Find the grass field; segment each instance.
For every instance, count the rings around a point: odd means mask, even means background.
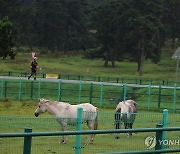
[[[23,132],[25,127],[32,128],[33,132],[37,132],[41,131],[45,132],[54,131],[59,131],[59,125],[51,115],[47,113],[42,114],[39,118],[34,118],[34,112],[38,105],[38,101],[7,101],[0,102],[0,133],[9,132]],[[83,145],[84,147],[82,151],[86,154],[106,152],[110,152],[131,151],[145,150],[146,146],[144,145],[144,141],[147,136],[154,136],[156,133],[139,133],[133,134],[132,138],[128,139],[126,138],[126,134],[121,134],[121,138],[118,140],[115,139],[114,134],[108,134],[96,135],[95,141],[93,145],[86,145],[87,134],[83,136]],[[32,142],[32,153],[58,153],[69,154],[74,153],[75,140],[75,136],[68,136],[69,143],[65,145],[63,144],[59,144],[59,137],[55,137],[33,137]],[[134,123],[134,128],[147,128],[156,127],[156,123],[162,122],[162,113],[152,112],[146,112],[139,110],[137,115],[135,125]],[[0,139],[0,153],[21,153],[23,145],[23,138],[11,138],[7,139],[3,138],[4,139]],[[99,125],[98,129],[114,129],[114,109],[108,109],[100,108],[98,117]],[[169,114],[169,126],[176,126],[176,127],[180,125],[180,114]],[[178,139],[180,135],[180,132],[168,132],[168,139]],[[75,130],[75,126],[68,126],[68,130]],[[83,123],[83,130],[87,130],[87,126]]]
[[[92,60],[83,58],[83,55],[79,52],[69,52],[65,54],[61,52],[57,53],[45,53],[47,54],[41,53],[37,53],[39,68],[38,73],[43,73],[41,72],[50,73],[67,74],[82,75],[86,75],[112,77],[125,77],[130,78],[128,77],[134,78],[138,77],[137,66],[137,62],[130,62],[127,60],[116,62],[116,67],[112,68],[109,62],[109,67],[103,67],[104,61],[95,59]],[[169,42],[167,42],[165,47],[163,48],[160,62],[157,64],[153,64],[151,61],[147,61],[144,63],[143,74],[142,78],[155,79],[164,79],[175,80],[176,60],[172,59],[171,57],[174,52],[175,51],[171,51]],[[30,72],[31,53],[26,53],[20,52],[22,53],[18,53],[15,60],[8,60],[10,59],[0,61],[0,71],[24,72]],[[175,47],[177,48],[180,43]]]

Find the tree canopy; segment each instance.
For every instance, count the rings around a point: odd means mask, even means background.
[[[84,50],[86,57],[97,58],[104,58],[104,67],[108,66],[108,62],[111,61],[112,66],[115,67],[115,62],[125,59],[137,62],[138,66],[139,75],[142,75],[144,61],[149,59],[156,63],[160,60],[161,49],[164,44],[164,41],[168,39],[172,39],[172,50],[174,47],[177,39],[179,39],[180,15],[180,4],[179,0],[153,0],[149,1],[145,0],[95,0],[27,0],[12,0],[8,1],[4,0],[0,0],[0,19],[2,19],[6,16],[8,16],[9,20],[17,30],[17,38],[15,43],[19,46],[28,46],[31,51],[35,47],[37,47],[44,52],[48,51],[57,52],[66,52],[70,50]]]
[[[7,56],[10,56],[11,59],[14,59],[15,55],[15,53],[12,48],[13,47],[14,47],[15,42],[16,32],[14,28],[12,23],[8,20],[8,17],[4,17],[1,21],[0,19],[0,57],[3,57],[4,60]]]

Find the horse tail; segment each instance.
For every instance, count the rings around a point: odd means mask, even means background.
[[[94,130],[97,130],[98,128],[98,108],[96,108],[96,113],[97,113],[95,118],[94,125]]]

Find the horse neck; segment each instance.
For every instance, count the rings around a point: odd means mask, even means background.
[[[46,108],[49,113],[55,116],[57,116],[57,115],[59,111],[57,107],[57,104],[54,102],[47,102],[46,104]]]

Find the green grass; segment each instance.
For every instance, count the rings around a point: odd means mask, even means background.
[[[34,112],[38,105],[38,101],[15,101],[5,100],[0,102],[0,133],[11,132],[23,132],[25,127],[32,128],[34,132],[42,132],[59,131],[59,125],[51,115],[47,113],[41,115],[37,118],[34,117]],[[87,135],[83,135],[83,153],[91,154],[92,153],[109,152],[132,151],[146,150],[146,146],[144,145],[144,141],[147,136],[155,135],[155,133],[148,132],[150,133],[139,133],[133,134],[132,138],[128,139],[126,138],[126,134],[121,134],[121,138],[118,140],[116,140],[114,134],[108,134],[96,135],[95,139],[94,144],[90,145],[86,145]],[[32,154],[36,153],[40,154],[47,153],[58,153],[69,154],[74,153],[75,140],[75,136],[70,135],[68,138],[68,144],[59,144],[59,140],[60,140],[58,136],[52,137],[33,137],[32,142]],[[156,127],[156,124],[162,121],[162,114],[153,112],[144,112],[143,110],[139,110],[135,121],[134,128],[149,128]],[[23,145],[23,138],[0,138],[0,151],[2,154],[7,153],[21,153]],[[109,109],[99,108],[99,125],[98,129],[114,129],[114,109]],[[180,119],[180,114],[169,114],[169,126],[179,126],[180,122],[179,117]],[[168,139],[178,139],[179,132],[168,132]],[[75,126],[68,126],[68,130],[75,130]],[[87,126],[83,123],[83,130],[87,130]]]
[[[82,75],[86,75],[112,77],[119,77],[134,78],[138,77],[137,66],[137,62],[130,62],[126,60],[124,61],[116,62],[115,68],[110,67],[111,63],[109,63],[109,67],[103,67],[104,62],[101,58],[100,60],[95,59],[91,60],[83,58],[83,55],[79,52],[70,52],[66,54],[61,52],[59,53],[37,53],[39,68],[42,68],[42,71],[38,70],[38,73],[43,73],[41,72],[50,73],[67,74]],[[147,61],[144,63],[143,74],[142,78],[155,79],[164,79],[175,80],[176,60],[172,59],[171,57],[174,52],[170,50],[170,44],[166,42],[166,47],[163,48],[161,56],[161,61],[157,64],[152,63],[151,61]],[[0,61],[0,71],[26,72],[30,72],[31,53],[26,53],[20,52],[22,53],[18,53],[15,60],[8,60],[10,59]],[[180,75],[180,71],[179,73],[178,75]]]

